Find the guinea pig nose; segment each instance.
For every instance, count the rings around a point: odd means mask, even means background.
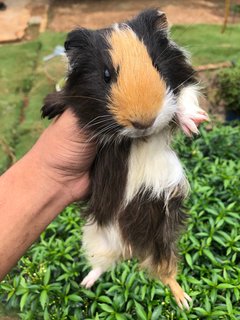
[[[145,122],[131,121],[131,125],[132,124],[134,128],[139,129],[146,129],[152,126],[155,120],[155,119],[150,120],[152,121]]]

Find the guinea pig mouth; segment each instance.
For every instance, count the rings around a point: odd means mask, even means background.
[[[124,136],[126,136],[132,138],[137,138],[146,137],[151,135],[155,133],[157,128],[154,126],[151,127],[146,129],[142,129],[126,128],[122,130],[120,134]]]

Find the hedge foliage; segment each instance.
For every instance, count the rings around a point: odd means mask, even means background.
[[[192,189],[191,194],[186,204],[189,211],[189,219],[186,232],[181,236],[180,247],[182,259],[180,264],[179,281],[194,300],[190,311],[182,311],[178,309],[168,289],[159,282],[149,279],[144,272],[138,270],[137,261],[126,261],[104,275],[94,286],[92,290],[83,289],[78,285],[89,269],[81,249],[81,222],[77,205],[69,206],[45,231],[37,244],[33,245],[17,266],[0,285],[0,298],[9,309],[18,309],[21,319],[52,319],[61,320],[66,319],[75,320],[82,319],[117,320],[202,319],[239,319],[240,311],[239,299],[240,295],[240,237],[239,233],[240,215],[240,150],[239,146],[240,136],[240,125],[230,126],[217,125],[209,132],[202,128],[201,135],[192,140],[181,136],[176,140],[175,145],[186,168]]]
[[[224,104],[227,110],[231,110],[240,112],[240,66],[237,67],[224,69],[219,72],[217,76],[218,88],[218,95],[219,99],[224,101]]]

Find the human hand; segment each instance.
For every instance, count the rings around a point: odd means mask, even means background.
[[[55,119],[43,133],[31,151],[33,153],[38,164],[41,168],[43,173],[48,179],[52,179],[56,184],[60,184],[63,188],[65,194],[69,196],[69,202],[83,199],[88,195],[90,183],[89,174],[90,169],[96,154],[96,150],[94,142],[87,142],[91,140],[86,131],[81,129],[74,115],[68,108],[62,115]]]

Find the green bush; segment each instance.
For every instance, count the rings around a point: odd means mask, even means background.
[[[88,320],[92,319],[107,320],[147,320],[174,319],[178,320],[193,319],[239,319],[240,311],[239,299],[240,295],[240,269],[239,265],[240,247],[239,225],[240,221],[240,149],[236,147],[240,139],[240,126],[223,126],[218,125],[210,133],[201,128],[201,135],[193,140],[181,136],[176,140],[175,145],[186,168],[192,189],[191,194],[186,204],[189,212],[189,219],[186,231],[181,238],[180,245],[181,258],[179,277],[179,281],[193,299],[193,305],[190,311],[181,311],[177,306],[169,290],[159,282],[149,279],[143,271],[139,271],[137,261],[126,261],[104,275],[94,286],[92,290],[87,290],[80,287],[79,283],[89,270],[81,248],[81,228],[82,222],[76,205],[68,207],[47,229],[41,236],[39,242],[32,247],[18,265],[6,278],[0,285],[0,298],[5,304],[8,309],[19,308],[21,319]]]
[[[225,104],[226,109],[240,112],[240,67],[236,67],[232,68],[229,68],[222,70],[218,73],[217,79],[218,85],[218,95],[219,99],[224,101],[224,106]]]

